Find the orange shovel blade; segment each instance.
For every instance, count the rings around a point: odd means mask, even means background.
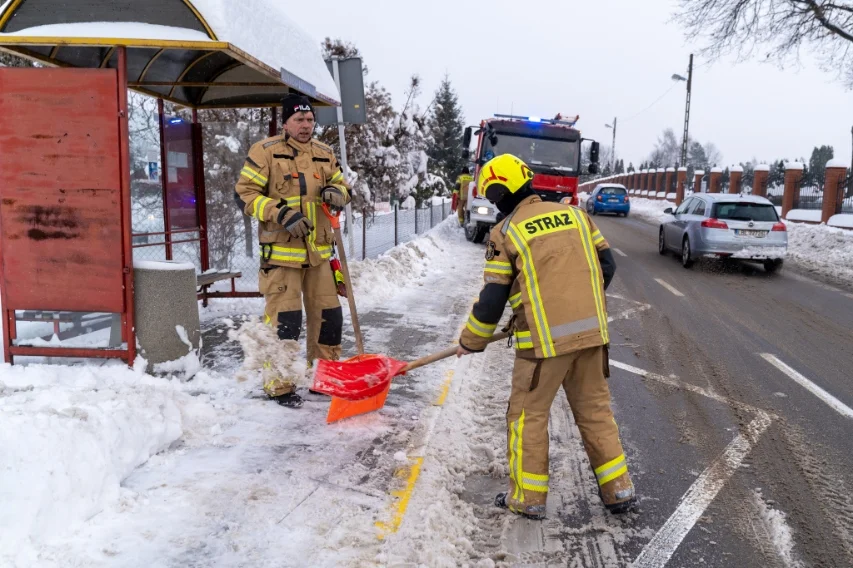
[[[355,401],[351,401],[336,397],[331,397],[331,402],[327,416],[327,423],[332,423],[347,418],[379,410],[383,407],[391,385],[390,384],[379,394],[369,398]]]

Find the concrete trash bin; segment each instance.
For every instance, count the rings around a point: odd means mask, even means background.
[[[170,261],[134,261],[135,324],[139,354],[148,362],[148,372],[184,370],[187,379],[197,371],[201,339],[196,287],[197,277],[195,268],[192,264]]]

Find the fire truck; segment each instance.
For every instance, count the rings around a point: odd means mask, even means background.
[[[581,172],[581,142],[586,141],[575,127],[579,117],[564,119],[559,115],[552,119],[497,114],[492,118],[483,120],[475,131],[474,127],[465,128],[463,143],[465,158],[472,162],[471,170],[477,181],[482,166],[495,156],[502,154],[512,154],[524,161],[534,173],[532,188],[543,200],[567,203],[573,205],[578,205],[578,179]],[[463,227],[468,240],[478,243],[482,241],[496,223],[498,212],[494,205],[478,194],[475,183],[470,183]],[[598,173],[599,143],[591,140],[589,174]],[[477,136],[477,147],[472,157],[470,150],[473,136]]]

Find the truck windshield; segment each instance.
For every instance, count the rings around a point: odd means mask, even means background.
[[[526,163],[536,173],[553,173],[559,175],[570,175],[578,173],[578,142],[572,141],[529,137],[497,133],[498,140],[496,145],[492,146],[487,137],[484,141],[483,158],[490,159],[492,155],[511,154],[516,156]]]

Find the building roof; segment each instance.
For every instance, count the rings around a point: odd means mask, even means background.
[[[116,46],[127,46],[129,85],[131,89],[195,108],[276,106],[284,93],[299,91],[321,104],[338,104],[340,97],[316,42],[287,16],[286,0],[108,0],[8,0],[0,6],[0,49],[54,66],[92,68],[115,68],[117,64]]]

